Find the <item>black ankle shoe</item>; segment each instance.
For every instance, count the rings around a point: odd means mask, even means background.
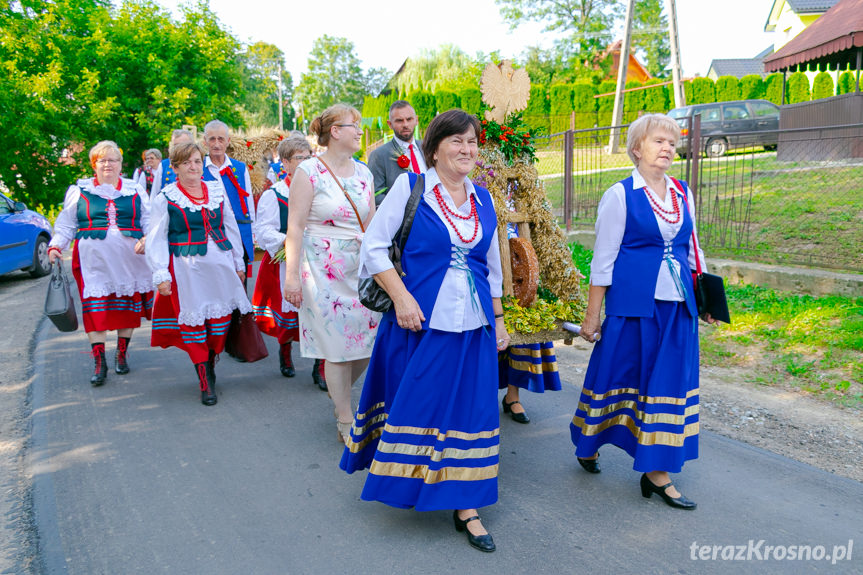
[[[208,376],[207,362],[203,362],[194,365],[199,379],[199,386],[201,393],[201,401],[203,405],[210,406],[215,405],[218,401],[215,392],[215,384]]]
[[[117,348],[115,354],[115,373],[123,375],[127,374],[131,371],[128,365],[127,356],[129,338],[118,337]]]
[[[514,401],[507,404],[505,396],[502,400],[503,413],[509,413],[513,420],[519,423],[526,424],[530,422],[530,418],[527,416],[526,412],[518,413],[513,412],[511,406],[517,404],[521,405],[519,401]]]
[[[601,468],[598,463],[599,454],[597,452],[597,457],[593,459],[589,459],[577,458],[578,462],[584,470],[590,473],[596,474],[601,473]]]
[[[94,360],[94,373],[90,379],[90,384],[95,387],[103,385],[106,381],[108,370],[104,348],[104,344],[99,344],[92,348],[91,354]]]
[[[295,370],[291,356],[291,342],[286,344],[281,344],[279,356],[280,366],[280,372],[283,377],[295,377]]]
[[[643,497],[650,498],[653,493],[657,494],[664,500],[667,505],[676,508],[688,510],[693,510],[697,508],[697,504],[681,494],[679,498],[672,498],[665,491],[673,484],[670,482],[663,486],[657,486],[648,478],[646,474],[642,474],[640,481],[641,490]]]
[[[312,374],[313,382],[323,391],[328,391],[328,389],[325,377],[324,366],[324,359],[315,359]]]
[[[466,532],[468,541],[471,546],[483,552],[493,552],[496,548],[492,536],[488,534],[477,536],[472,534],[467,528],[467,523],[480,519],[478,515],[473,516],[463,520],[459,519],[457,510],[453,510],[453,517],[455,528],[457,532]]]

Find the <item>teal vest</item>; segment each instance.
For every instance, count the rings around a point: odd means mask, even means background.
[[[220,249],[226,251],[231,250],[232,246],[226,235],[224,225],[224,213],[221,205],[214,210],[204,208],[198,211],[193,211],[184,208],[168,199],[169,226],[168,231],[169,251],[176,256],[205,255],[207,252],[208,238],[212,238]]]
[[[284,234],[287,230],[287,226],[289,211],[289,204],[287,200],[276,192],[273,192],[276,196],[278,202],[280,214],[280,227],[279,232]]]
[[[102,240],[106,238],[109,225],[107,209],[109,200],[97,195],[81,189],[77,207],[78,230],[76,234],[76,239],[97,239]],[[113,200],[116,211],[116,225],[123,235],[139,239],[144,236],[141,224],[141,200],[138,194],[121,196]]]

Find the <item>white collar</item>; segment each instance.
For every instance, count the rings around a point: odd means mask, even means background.
[[[118,197],[135,195],[137,192],[135,181],[124,178],[120,178],[121,186],[119,190],[114,186],[103,184],[94,186],[95,178],[85,178],[77,180],[77,184],[80,189],[85,190],[89,193],[93,193],[107,199],[112,199]]]
[[[285,199],[289,199],[289,187],[284,180],[280,180],[275,184],[271,188],[276,194],[281,196]]]
[[[430,167],[425,174],[425,194],[432,194],[435,186],[439,184],[443,196],[450,199],[450,202],[454,203],[451,196],[442,183],[434,167]],[[477,204],[482,206],[481,200],[476,192],[473,182],[466,175],[465,180],[465,188],[468,197],[473,196]]]
[[[205,161],[205,167],[209,168],[212,167],[216,167],[217,171],[221,172],[225,168],[231,166],[231,159],[226,153],[224,163],[220,166],[216,166],[209,155],[206,156]]]
[[[633,183],[633,189],[639,189],[647,187],[647,184],[644,178],[640,173],[637,168],[634,168],[632,173]],[[664,174],[665,183],[666,189],[681,196],[680,192],[674,184],[668,174]]]
[[[169,200],[182,208],[194,212],[206,208],[210,210],[214,210],[220,207],[224,199],[224,189],[220,182],[214,181],[201,182],[207,187],[208,201],[206,204],[197,204],[193,202],[181,191],[176,183],[170,184],[161,190]]]
[[[394,140],[399,144],[402,149],[407,150],[412,143],[416,148],[415,139],[412,137],[410,141],[405,141],[394,135]]]

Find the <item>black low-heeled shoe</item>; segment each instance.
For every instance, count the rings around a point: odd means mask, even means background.
[[[601,473],[601,468],[598,462],[599,454],[597,451],[596,458],[592,459],[586,459],[577,457],[578,462],[584,470],[590,473],[595,474]]]
[[[653,493],[657,494],[664,500],[666,504],[672,507],[687,510],[693,510],[697,508],[697,504],[687,498],[682,494],[677,498],[673,498],[666,493],[667,489],[672,486],[672,481],[660,487],[656,485],[648,478],[646,474],[642,474],[640,482],[641,490],[643,497],[650,498]]]
[[[496,548],[492,536],[488,534],[476,536],[471,533],[467,528],[467,523],[476,520],[480,520],[479,516],[475,515],[464,520],[459,519],[457,510],[453,510],[453,517],[455,528],[457,532],[466,532],[468,541],[471,546],[483,552],[493,552]]]
[[[513,412],[511,406],[517,404],[521,405],[519,401],[514,401],[507,404],[505,396],[502,400],[502,407],[504,413],[509,413],[513,420],[519,423],[526,424],[530,422],[530,418],[527,416],[526,412],[519,413]]]

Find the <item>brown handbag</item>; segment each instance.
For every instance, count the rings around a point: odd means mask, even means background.
[[[241,314],[237,309],[233,311],[225,345],[225,351],[232,357],[249,363],[258,361],[267,357],[268,352],[255,319],[254,313]]]

